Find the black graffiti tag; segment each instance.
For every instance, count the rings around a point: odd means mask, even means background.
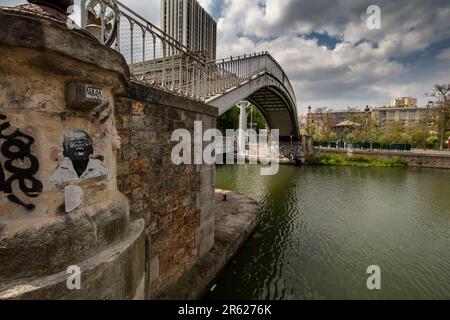
[[[0,125],[1,154],[7,159],[4,163],[4,168],[0,162],[0,192],[7,194],[7,198],[12,202],[22,206],[30,211],[35,209],[35,205],[31,204],[27,204],[18,198],[13,191],[13,185],[16,181],[20,189],[27,197],[34,198],[38,197],[42,193],[43,187],[43,183],[33,176],[39,171],[39,162],[37,158],[31,154],[30,148],[34,142],[34,138],[21,132],[18,128],[12,134],[4,134],[4,131],[12,127],[9,122],[4,121]],[[26,168],[15,166],[19,159],[23,165],[27,159],[29,164]],[[0,120],[7,120],[6,116],[0,114]],[[4,169],[11,174],[7,180]]]

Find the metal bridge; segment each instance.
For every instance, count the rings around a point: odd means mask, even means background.
[[[297,115],[296,98],[289,79],[281,67],[268,52],[258,53],[214,61],[206,60],[203,55],[193,52],[125,5],[116,0],[82,0],[81,27],[92,33],[104,44],[112,47],[121,52],[129,65],[133,80],[139,82],[207,103],[218,108],[221,115],[243,100],[247,100],[261,110],[270,128],[279,129],[281,137],[299,137],[299,124]]]

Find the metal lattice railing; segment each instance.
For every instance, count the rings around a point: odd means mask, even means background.
[[[201,54],[195,53],[135,12],[117,0],[83,0],[82,5],[82,27],[96,35],[101,42],[114,48],[124,56],[130,68],[131,74],[134,80],[199,100],[206,101],[216,96],[223,94],[232,88],[238,86],[263,73],[270,73],[283,84],[295,103],[295,95],[288,78],[277,62],[266,52],[213,61],[208,61]]]
[[[226,59],[217,60],[216,63],[219,69],[226,70],[229,74],[236,75],[238,79],[238,84],[242,82],[264,73],[269,73],[282,83],[295,103],[295,93],[289,80],[289,79],[277,61],[267,52],[262,52],[249,55],[245,55]]]

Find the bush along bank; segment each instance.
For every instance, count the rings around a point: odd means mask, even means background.
[[[370,167],[407,167],[408,165],[407,161],[397,158],[388,159],[357,155],[351,156],[344,154],[338,154],[320,153],[309,157],[306,161],[308,165],[338,166]]]

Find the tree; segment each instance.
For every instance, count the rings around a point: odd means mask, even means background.
[[[416,148],[422,146],[425,150],[429,144],[427,142],[428,139],[435,130],[436,117],[432,109],[428,109],[421,113],[419,119],[415,125],[411,129],[409,133],[410,134],[412,143]]]
[[[234,107],[228,111],[221,116],[217,120],[217,128],[225,135],[227,129],[231,129],[236,130],[239,128],[239,124],[240,110],[238,107]],[[251,120],[257,126],[252,128],[258,132],[262,129],[266,129],[266,121],[263,115],[259,109],[255,107],[247,109],[247,128],[251,128]]]
[[[309,129],[314,141],[327,142],[333,141],[337,138],[335,133],[333,131],[333,127],[336,123],[335,118],[331,113],[331,109],[324,107],[322,108],[316,108],[314,112],[315,116],[314,118],[315,122],[309,124]]]
[[[410,137],[411,142],[414,147],[423,146],[424,149],[426,149],[426,141],[428,137],[426,128],[420,126],[416,126],[411,128],[411,129],[408,133]]]
[[[239,126],[239,122],[240,110],[238,107],[234,107],[225,113],[217,119],[217,128],[225,135],[227,129],[231,129],[236,130]]]
[[[252,106],[248,109],[247,114],[247,128],[252,128],[258,132],[261,130],[266,128],[267,124],[267,123],[262,113],[257,107],[253,106]],[[252,125],[252,123],[254,124],[256,125]]]
[[[445,141],[445,133],[449,124],[450,118],[450,84],[446,85],[435,85],[434,89],[431,95],[433,97],[437,100],[433,103],[435,104],[435,109],[438,119],[439,123],[440,139],[440,150],[443,150],[444,145]]]
[[[348,137],[350,141],[355,142],[376,142],[376,139],[380,136],[379,127],[379,120],[370,113],[363,112],[356,108],[348,107],[347,112],[348,112],[347,121],[353,124],[353,128],[350,133]]]

